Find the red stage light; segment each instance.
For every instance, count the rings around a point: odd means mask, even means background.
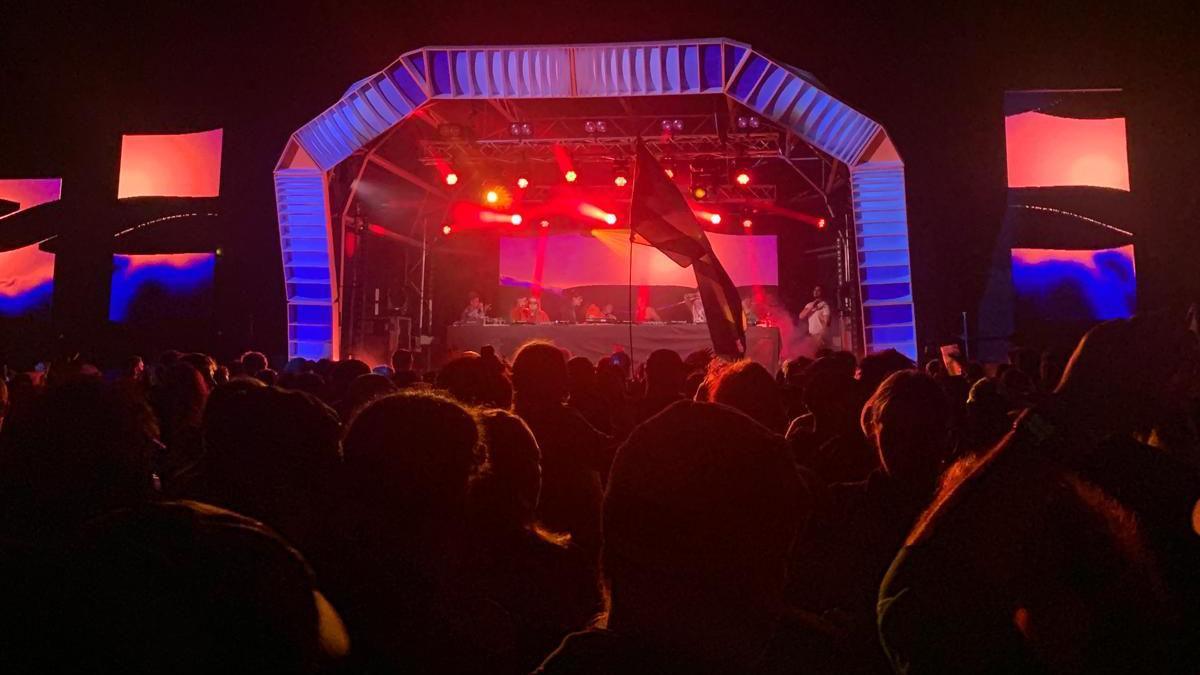
[[[544,228],[548,228],[550,226],[550,222],[547,220],[544,220],[540,221],[540,227]]]
[[[711,223],[714,225],[719,225],[721,222],[721,215],[713,213],[715,214],[711,214],[709,218]]]
[[[485,201],[490,204],[495,204],[499,200],[499,196],[496,190],[488,190],[485,195]]]
[[[619,175],[614,178],[614,184],[618,187],[622,188],[626,186],[628,182],[627,176]]]
[[[664,171],[668,178],[674,178],[674,173],[673,169],[669,168],[665,168]]]
[[[698,200],[702,200],[706,198],[708,194],[707,189],[701,186],[694,186],[692,190],[693,197]]]
[[[616,214],[611,213],[607,213],[604,218],[605,222],[609,225],[615,225],[618,219]]]
[[[519,177],[516,182],[517,187],[521,189],[526,189],[529,185],[529,180],[524,177]]]
[[[819,229],[823,229],[826,225],[826,220],[823,218],[819,218],[816,224]]]
[[[576,172],[572,169],[565,172],[564,177],[567,182],[572,183],[576,181],[578,176]]]
[[[751,229],[753,225],[753,221],[751,219],[747,218],[742,221],[742,226],[747,229]]]
[[[452,186],[457,184],[459,179],[457,173],[451,172],[446,174],[444,178],[445,182],[448,186]]]
[[[443,226],[442,231],[444,235],[448,235],[450,234],[452,230],[451,226],[447,224]]]
[[[521,225],[523,221],[523,217],[519,214],[513,214],[510,219],[513,226],[517,226]]]
[[[741,171],[736,174],[735,180],[738,184],[743,186],[748,185],[751,181],[751,175],[746,171]]]

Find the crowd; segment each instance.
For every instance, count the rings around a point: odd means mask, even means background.
[[[223,365],[206,355],[168,352],[147,365],[138,357],[107,374],[78,359],[10,377],[1,389],[0,470],[0,656],[7,672],[168,672],[697,673],[1195,672],[1200,666],[1200,398],[1196,335],[1163,316],[1103,324],[1087,335],[1071,357],[1015,349],[1007,364],[932,361],[922,366],[893,351],[864,357],[833,351],[786,362],[777,374],[756,363],[656,350],[635,366],[623,352],[594,364],[542,341],[526,344],[508,362],[489,347],[458,356],[434,372],[416,372],[410,352],[396,352],[391,365],[294,359],[276,370],[256,351]]]

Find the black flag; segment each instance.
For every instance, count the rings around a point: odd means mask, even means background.
[[[739,357],[745,352],[745,327],[740,298],[736,288],[717,258],[704,232],[680,191],[639,139],[637,146],[637,163],[631,208],[631,229],[682,267],[691,266],[694,270],[715,354]]]

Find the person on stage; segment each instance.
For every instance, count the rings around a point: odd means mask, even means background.
[[[637,323],[652,322],[662,322],[662,318],[654,307],[649,305],[647,298],[639,297],[637,303],[636,319]]]
[[[529,306],[530,298],[526,297],[520,297],[516,299],[516,304],[510,311],[510,321],[513,323],[528,323],[532,322],[532,315]]]
[[[532,297],[528,299],[528,307],[529,317],[528,321],[538,324],[546,324],[551,322],[549,315],[540,306],[540,300],[536,297]]]
[[[704,307],[700,292],[688,293],[683,296],[683,302],[691,309],[693,323],[707,323]]]
[[[807,321],[810,338],[816,342],[819,348],[828,345],[828,329],[831,319],[831,309],[829,305],[823,298],[823,287],[817,284],[812,291],[813,300],[806,305],[800,313],[798,317],[800,321]]]
[[[490,305],[485,305],[477,292],[471,291],[468,295],[468,303],[461,315],[460,322],[465,323],[484,323],[487,317],[487,314],[490,309]]]
[[[586,310],[583,304],[583,297],[575,291],[568,295],[569,304],[563,314],[563,319],[569,323],[583,323],[586,319]]]

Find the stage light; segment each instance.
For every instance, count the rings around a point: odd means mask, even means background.
[[[541,220],[539,224],[541,228],[546,229],[544,228],[549,228],[550,224],[551,223],[547,220]]]
[[[665,168],[664,171],[668,178],[674,178],[674,170],[670,168]]]
[[[442,227],[442,231],[444,235],[450,235],[452,230],[451,226],[447,224]]]
[[[499,193],[495,190],[488,190],[485,194],[485,201],[490,204],[494,204],[498,202],[499,198]]]
[[[818,228],[821,229],[825,228],[827,223],[825,219],[823,218],[819,218],[816,223]]]
[[[735,175],[735,180],[737,184],[742,186],[749,185],[752,179],[751,175],[748,170],[743,170],[738,171]]]
[[[578,176],[577,172],[572,169],[565,171],[564,178],[569,183],[573,183],[577,180]]]
[[[747,229],[751,229],[753,226],[753,221],[748,218],[742,220],[742,224],[743,228]]]
[[[753,116],[738,116],[736,119],[736,125],[738,129],[743,131],[757,129],[760,127],[761,123],[760,118]]]
[[[700,185],[694,185],[691,190],[693,197],[698,200],[704,200],[708,195],[708,190],[704,186]]]
[[[516,180],[516,184],[519,189],[524,189],[528,188],[529,184],[530,184],[528,179],[522,176]]]
[[[620,188],[626,187],[629,181],[629,169],[628,162],[624,160],[615,160],[613,166],[613,181],[616,186]]]
[[[453,186],[457,184],[459,179],[458,174],[451,172],[446,174],[444,178],[445,182],[448,186]]]
[[[721,215],[714,213],[709,216],[710,222],[714,225],[719,225],[721,222]]]
[[[532,126],[528,123],[523,122],[519,123],[513,122],[510,126],[509,130],[512,137],[528,137],[532,136]]]
[[[616,214],[610,213],[607,213],[604,218],[605,222],[609,225],[615,225],[618,221]]]
[[[594,121],[589,120],[584,122],[584,128],[585,132],[591,134],[596,132],[596,126]]]
[[[679,119],[675,119],[671,123],[673,131],[682,131],[684,127],[683,121]]]
[[[521,225],[523,221],[523,217],[519,214],[513,214],[510,219],[512,225],[517,226]]]

